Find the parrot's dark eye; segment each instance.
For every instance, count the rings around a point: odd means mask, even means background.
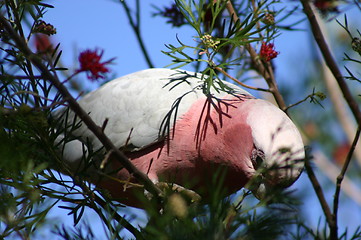
[[[265,155],[263,151],[259,149],[255,148],[254,148],[252,152],[251,160],[254,168],[255,170],[259,169],[262,165],[265,159]]]

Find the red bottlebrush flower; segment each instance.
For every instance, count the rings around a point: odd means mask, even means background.
[[[262,42],[262,44],[261,49],[259,54],[261,58],[262,59],[268,62],[269,61],[274,58],[276,58],[279,53],[280,52],[275,51],[274,49],[274,45],[275,44],[271,43]]]
[[[36,49],[38,53],[48,53],[52,51],[53,49],[53,45],[49,36],[44,34],[36,34],[34,44]]]
[[[99,54],[97,49],[93,51],[91,50],[86,50],[80,53],[79,58],[78,57],[80,64],[80,68],[77,72],[87,72],[87,75],[88,79],[92,80],[96,80],[100,78],[104,78],[104,74],[108,72],[109,72],[109,70],[105,65],[109,64],[110,63],[114,60],[114,58],[102,63],[100,61],[102,57],[103,53],[103,51],[102,50]]]

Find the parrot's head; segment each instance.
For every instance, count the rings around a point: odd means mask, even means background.
[[[250,182],[250,188],[256,197],[262,199],[275,187],[280,187],[284,188],[290,186],[299,176],[304,166],[304,160],[305,156],[304,147],[300,133],[295,125],[284,112],[269,102],[259,99],[250,100],[251,107],[248,114],[247,121],[252,130],[254,146],[251,156],[252,164],[255,170],[254,178]]]

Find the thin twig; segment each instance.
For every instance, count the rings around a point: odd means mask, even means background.
[[[13,20],[15,24],[14,29],[15,29],[19,32],[18,33],[22,39],[25,39],[25,35],[21,24],[21,18],[18,13],[22,11],[18,10],[19,6],[17,3],[11,1],[6,3],[12,8],[13,17],[15,18]],[[25,59],[26,64],[25,65],[27,71],[26,71],[29,76],[30,84],[32,88],[34,93],[38,94],[38,90],[37,89],[33,71],[31,63],[28,59]],[[37,108],[38,107],[40,106],[40,100],[37,95],[32,95],[34,99],[34,104]]]
[[[321,150],[316,150],[314,151],[313,152],[313,162],[322,172],[328,179],[336,185],[337,177],[340,173],[341,169],[331,162]],[[353,182],[349,177],[345,176],[344,177],[342,184],[342,188],[341,190],[350,198],[359,205],[361,206],[361,190],[358,185]]]
[[[355,135],[353,142],[346,158],[346,160],[338,177],[337,178],[335,193],[334,197],[333,214],[335,217],[335,225],[336,229],[333,230],[336,231],[336,235],[337,233],[337,220],[339,204],[339,198],[341,187],[341,185],[349,165],[351,161],[352,157],[360,136],[360,129],[361,131],[360,125]]]
[[[130,161],[110,140],[104,133],[101,128],[102,127],[97,126],[87,113],[83,110],[76,100],[72,96],[66,87],[61,83],[57,77],[52,74],[42,62],[40,58],[30,50],[24,40],[17,34],[4,17],[0,15],[0,23],[2,24],[3,28],[13,40],[19,49],[24,55],[28,59],[34,64],[43,75],[45,79],[49,80],[58,90],[63,97],[69,104],[69,106],[74,113],[79,117],[88,128],[99,140],[103,145],[107,151],[111,150],[115,153],[113,153],[122,164],[138,181],[144,185],[145,189],[152,193],[155,197],[159,198],[161,191],[158,187],[156,187],[153,183],[147,176],[147,175],[137,169]]]
[[[275,79],[272,67],[270,63],[268,62],[265,63],[260,60],[258,55],[255,50],[250,44],[246,44],[245,47],[250,55],[252,61],[258,73],[261,74],[267,83],[269,87],[269,92],[271,92],[280,108],[287,113],[287,106],[282,96],[279,91],[277,83]],[[241,21],[240,20],[234,8],[231,0],[228,0],[226,4],[226,8],[232,18],[233,22],[235,23],[239,21]]]
[[[104,223],[106,223],[109,221],[95,203],[96,203],[112,215],[112,219],[116,220],[119,223],[126,229],[136,237],[136,239],[140,239],[140,240],[144,239],[144,238],[139,230],[137,229],[131,224],[123,217],[118,214],[106,201],[101,198],[92,190],[76,177],[76,178],[73,179],[74,183],[82,189],[82,193],[87,196],[94,201],[88,201],[86,205],[92,209],[97,213]],[[110,227],[114,232],[114,230],[111,224],[110,223]]]
[[[113,219],[114,219],[130,232],[134,235],[135,238],[140,240],[144,238],[140,231],[137,229],[123,217],[118,214],[109,204],[98,196],[99,195],[94,194],[94,199],[97,204],[98,204],[104,209],[111,213]]]
[[[288,106],[287,105],[286,111],[289,109],[294,107],[306,101],[308,101],[306,100],[312,96],[313,95],[308,95],[307,97],[299,101]]]
[[[353,114],[358,124],[356,125],[361,125],[361,113],[357,103],[353,97],[349,89],[339,68],[335,60],[332,55],[330,50],[321,31],[319,24],[315,16],[314,11],[310,4],[310,1],[306,0],[301,0],[302,6],[303,4],[304,11],[310,23],[311,29],[316,42],[318,46],[327,65],[331,71],[335,78],[341,90],[343,95]]]
[[[142,38],[140,28],[140,7],[139,0],[137,0],[136,5],[137,10],[136,13],[136,18],[137,22],[135,23],[132,16],[131,17],[131,12],[126,2],[127,1],[120,1],[123,6],[124,9],[128,18],[130,24],[135,34],[140,47],[147,63],[149,68],[154,68],[154,65],[151,60]]]
[[[345,99],[340,97],[342,93],[333,75],[330,70],[326,65],[324,60],[320,59],[323,75],[323,79],[329,95],[331,101],[334,107],[333,108],[342,128],[344,132],[347,137],[347,142],[351,145],[353,141],[355,133],[357,130],[357,126],[354,121],[353,117],[349,113],[349,111],[345,104]],[[319,20],[319,25],[324,34],[325,39],[328,40],[329,38],[327,35],[327,30],[324,23],[320,20],[320,16],[315,12],[316,19]],[[354,154],[356,160],[361,167],[361,148],[356,148]],[[350,34],[348,29],[346,28],[344,29]]]
[[[0,80],[12,79],[25,80],[29,80],[34,78],[35,79],[39,79],[43,77],[39,75],[40,76],[34,75],[36,76],[16,76],[4,74],[5,75],[0,75]]]
[[[321,205],[323,211],[325,215],[327,223],[328,223],[330,229],[334,229],[335,221],[334,222],[334,217],[327,202],[320,184],[316,177],[311,165],[310,164],[310,159],[306,158],[305,161],[305,168],[307,172],[309,178],[317,196]],[[333,240],[337,240],[337,235],[336,238],[330,238]],[[335,234],[333,233],[330,235],[332,236]]]
[[[309,21],[314,38],[318,46],[327,65],[334,76],[342,92],[343,96],[351,110],[357,122],[357,126],[361,126],[361,113],[357,103],[353,97],[336,62],[332,55],[330,50],[328,46],[312,7],[308,0],[301,0],[305,13]],[[330,231],[330,239],[334,240],[338,239],[337,222],[337,208],[335,212],[335,207],[339,208],[338,207],[338,196],[335,196],[334,201],[334,213],[331,220],[324,212],[328,221]],[[339,195],[339,186],[336,185],[336,190]],[[321,205],[323,205],[322,203],[320,198]]]
[[[237,79],[228,74],[228,73],[221,68],[219,67],[215,67],[214,69],[220,72],[226,76],[227,77],[234,81],[238,84],[246,88],[247,88],[260,91],[269,92],[270,92],[270,90],[256,87],[250,86],[245,84],[241,82]]]
[[[40,99],[43,99],[51,102],[55,102],[54,100],[40,95],[39,94],[38,92],[27,91],[23,90],[25,91],[18,91],[10,95],[10,97],[13,97],[19,95],[26,94],[31,95]],[[36,107],[39,108],[41,107]]]

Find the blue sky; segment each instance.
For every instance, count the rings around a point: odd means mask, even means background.
[[[74,1],[65,0],[49,2],[55,6],[55,9],[50,9],[45,18],[57,28],[57,35],[54,36],[54,40],[60,42],[63,50],[63,60],[68,63],[75,62],[78,52],[88,48],[93,49],[97,47],[105,50],[104,59],[116,58],[113,69],[116,76],[120,76],[140,70],[148,68],[140,50],[138,43],[125,15],[121,5],[115,1],[107,0],[82,0]],[[160,50],[167,50],[164,44],[173,44],[177,45],[176,36],[187,44],[193,45],[194,39],[195,31],[188,26],[180,28],[170,28],[169,24],[165,24],[163,17],[152,17],[152,13],[156,11],[152,6],[155,1],[144,0],[142,2],[141,29],[145,42],[146,47],[150,53],[152,61],[156,67],[164,67],[170,63],[170,58],[163,54]],[[301,32],[288,32],[287,35],[281,35],[276,41],[276,50],[281,53],[276,60],[276,63],[284,61],[288,59],[292,65],[300,62],[291,56],[296,48],[304,54],[309,54],[303,50],[304,44],[300,45],[296,43],[302,42],[306,43],[310,41],[309,37],[305,34]],[[161,1],[165,6],[169,6],[172,1]],[[298,42],[290,41],[292,39],[297,39]],[[299,19],[297,15],[295,19]]]
[[[116,64],[113,68],[116,73],[120,76],[140,70],[144,69],[148,67],[143,57],[134,34],[128,24],[128,21],[120,4],[109,0],[102,1],[98,0],[88,0],[70,1],[66,0],[53,2],[55,9],[49,11],[46,15],[45,19],[50,20],[52,24],[56,26],[58,33],[54,38],[62,43],[62,48],[68,50],[64,52],[64,59],[70,62],[74,60],[74,49],[81,50],[98,47],[105,50],[104,59],[116,57]],[[189,36],[190,32],[190,28],[183,30],[175,29],[171,29],[163,23],[163,19],[158,17],[156,18],[151,17],[152,1],[142,1],[142,34],[147,37],[145,44],[148,50],[156,67],[163,67],[169,63],[169,58],[159,51],[166,49],[164,43],[175,43],[175,35],[178,33],[181,38],[184,35]]]
[[[86,49],[104,49],[104,60],[116,57],[114,63],[111,67],[113,76],[117,77],[143,69],[148,68],[140,50],[134,34],[130,27],[120,4],[110,0],[80,0],[74,1],[70,0],[54,1],[48,1],[56,7],[46,13],[44,20],[54,25],[57,29],[57,33],[53,38],[54,42],[61,42],[61,47],[63,51],[62,60],[65,65],[71,69],[76,62],[79,52]],[[151,13],[155,11],[150,5],[156,1],[144,0],[142,4],[142,34],[145,40],[145,44],[156,67],[163,67],[169,64],[171,59],[163,54],[160,50],[166,50],[165,44],[176,44],[176,34],[183,42],[192,44],[194,32],[190,27],[176,28],[172,29],[164,23],[164,19],[160,17],[152,17]],[[275,41],[276,49],[281,53],[275,60],[277,71],[277,77],[281,83],[292,84],[301,79],[296,77],[308,69],[307,63],[299,61],[299,57],[310,58],[312,54],[310,49],[311,39],[310,35],[305,32],[288,32],[283,34]],[[304,173],[300,180],[293,187],[297,189],[309,189],[306,193],[310,196],[304,204],[305,212],[309,215],[310,223],[316,224],[322,214],[317,200],[314,196],[313,190]],[[353,202],[341,196],[347,206],[340,213],[340,221],[341,229],[349,225],[352,231],[361,221],[360,208]],[[71,225],[72,218],[66,217],[64,210],[54,208],[52,215]],[[84,87],[88,90],[98,87],[97,85],[86,80],[85,74],[78,76],[84,79]],[[89,221],[96,219],[95,215],[89,210],[88,217]],[[333,189],[326,191],[328,199],[332,199]],[[165,6],[169,6],[171,1],[161,1]],[[292,73],[289,72],[290,66],[297,66]],[[328,185],[328,180],[322,180],[323,184]]]

